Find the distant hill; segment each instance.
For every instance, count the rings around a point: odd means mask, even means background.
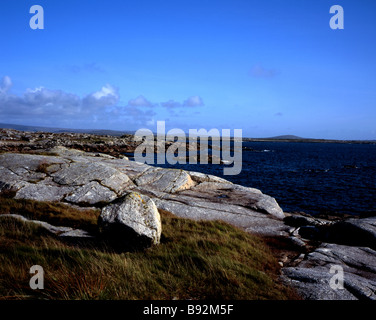
[[[80,133],[84,133],[98,135],[102,135],[121,136],[125,134],[132,134],[135,132],[129,131],[118,131],[114,130],[94,129],[78,129],[58,128],[50,127],[32,126],[24,125],[8,124],[0,123],[0,128],[8,129],[12,129],[20,131],[37,132],[63,133],[65,132]]]
[[[244,142],[248,141],[263,142],[299,142],[320,143],[351,143],[372,144],[376,144],[376,140],[345,140],[327,139],[305,138],[293,135],[279,135],[281,136],[277,136],[268,138],[243,138]]]
[[[135,131],[122,131],[102,129],[77,129],[59,128],[51,127],[35,126],[23,125],[0,123],[0,128],[8,129],[12,129],[20,131],[35,132],[65,133],[71,132],[72,133],[83,133],[97,135],[122,136],[128,134],[134,135]],[[359,143],[376,144],[376,140],[344,140],[326,139],[304,138],[294,135],[281,135],[273,137],[265,138],[251,138],[243,137],[243,142],[250,141],[261,141],[299,142],[338,143]],[[156,133],[153,134],[156,136]]]
[[[302,139],[306,140],[306,138],[298,137],[300,136],[290,135],[279,135],[281,136],[277,136],[268,138],[266,139],[281,140],[302,140]]]

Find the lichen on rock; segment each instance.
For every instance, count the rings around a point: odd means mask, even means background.
[[[103,208],[98,220],[98,224],[100,232],[104,237],[111,240],[117,247],[134,248],[144,248],[159,244],[162,230],[161,219],[157,208],[152,200],[148,197],[135,192],[130,193]]]

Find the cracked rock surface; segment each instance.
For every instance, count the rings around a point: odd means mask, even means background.
[[[62,147],[57,147],[50,150],[52,156],[44,155],[6,153],[0,155],[0,191],[4,189],[13,189],[16,193],[16,198],[31,199],[41,201],[57,201],[84,206],[96,206],[111,202],[132,192],[148,196],[156,204],[158,208],[167,210],[178,216],[196,219],[220,219],[253,232],[263,234],[265,228],[268,234],[283,234],[286,227],[282,221],[284,214],[275,199],[256,189],[243,187],[232,183],[224,179],[200,173],[181,170],[157,168],[125,159],[118,159],[111,157],[99,157],[95,154],[87,153]]]
[[[283,273],[282,278],[287,283],[295,287],[303,298],[314,300],[376,300],[376,255],[375,246],[376,216],[362,219],[349,219],[344,221],[336,222],[298,216],[290,216],[285,218],[285,222],[297,228],[290,231],[292,239],[304,246],[307,241],[315,241],[320,243],[317,247],[302,255],[291,265],[282,269]],[[342,282],[341,286],[331,285],[331,281],[337,283],[340,278]]]
[[[296,287],[298,291],[305,299],[320,300],[352,300],[363,299],[376,300],[376,252],[368,247],[359,247],[345,246],[336,244],[323,243],[317,249],[310,253],[295,267],[284,268],[283,273],[288,283]],[[330,285],[330,282],[333,277],[340,274],[333,271],[332,267],[340,267],[343,274],[343,287],[338,287],[334,286],[334,290]]]

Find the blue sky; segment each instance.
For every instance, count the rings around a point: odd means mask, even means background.
[[[376,1],[347,1],[306,0],[266,1],[239,0],[139,1],[116,0],[98,1],[44,1],[2,0],[0,4],[1,49],[0,54],[0,122],[54,127],[135,130],[142,128],[156,129],[156,121],[165,120],[167,128],[196,129],[243,129],[243,136],[264,137],[286,134],[317,138],[352,139],[376,139]],[[344,30],[332,30],[329,26],[330,6],[340,4],[344,10]],[[44,30],[32,30],[29,25],[30,6],[40,4],[44,10]]]

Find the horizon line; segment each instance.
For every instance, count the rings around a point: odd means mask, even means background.
[[[133,134],[138,130],[123,130],[103,129],[95,128],[97,129],[81,128],[70,128],[54,127],[34,125],[4,123],[0,123],[0,129],[8,129],[25,132],[37,132],[60,133],[79,133],[99,135],[120,135]],[[355,141],[372,142],[376,142],[376,139],[343,139],[321,138],[311,138],[301,137],[296,135],[290,134],[283,134],[279,135],[270,137],[242,137],[242,139],[269,140],[306,140],[315,141],[319,140],[330,141],[345,141],[350,142]],[[140,130],[144,129],[147,130],[151,130],[146,128],[139,129]],[[186,135],[190,134],[183,130]],[[103,132],[101,133],[94,133],[96,132]],[[117,134],[110,134],[111,132]],[[152,133],[156,135],[155,131]]]

